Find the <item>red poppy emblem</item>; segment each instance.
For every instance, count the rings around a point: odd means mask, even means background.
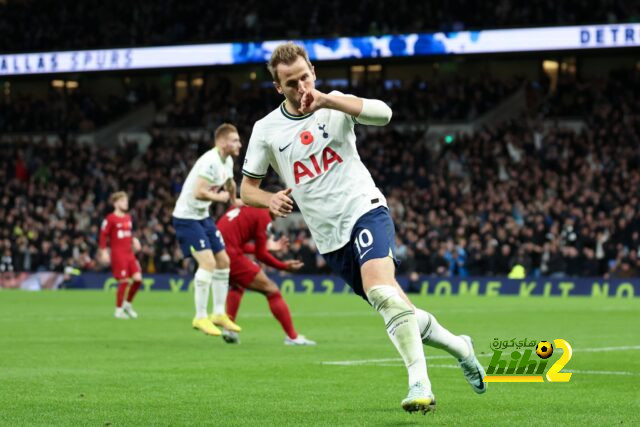
[[[300,134],[300,138],[303,145],[307,145],[311,144],[314,140],[313,136],[310,131],[305,131]]]

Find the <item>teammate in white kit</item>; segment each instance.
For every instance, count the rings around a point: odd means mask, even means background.
[[[226,203],[230,200],[235,204],[236,196],[236,187],[233,177],[233,157],[239,154],[241,143],[236,127],[225,123],[217,128],[214,135],[215,147],[204,154],[198,159],[187,176],[173,212],[172,222],[180,245],[185,257],[193,256],[199,266],[194,276],[196,314],[191,326],[209,335],[220,336],[221,332],[216,325],[237,333],[242,329],[226,315],[225,304],[229,287],[230,262],[222,237],[210,215],[209,208],[212,202]],[[210,288],[213,296],[213,313],[208,317],[207,310]]]
[[[361,98],[336,92],[325,94],[315,89],[315,72],[303,47],[290,42],[275,48],[268,65],[276,90],[286,98],[279,107],[255,123],[244,162],[241,196],[244,203],[258,207],[268,207],[275,216],[285,217],[292,211],[293,203],[289,195],[297,202],[319,250],[333,270],[382,315],[388,334],[404,361],[408,371],[410,393],[401,403],[404,410],[426,412],[435,408],[435,400],[428,375],[422,343],[446,350],[458,360],[467,381],[477,393],[485,393],[484,371],[474,354],[470,337],[454,335],[440,325],[433,315],[414,306],[395,280],[395,229],[387,208],[386,201],[358,156],[354,124],[384,126],[391,120],[392,110],[381,101]],[[260,185],[270,164],[286,184],[288,188],[275,194],[261,190]]]

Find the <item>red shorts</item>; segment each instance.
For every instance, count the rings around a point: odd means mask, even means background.
[[[256,276],[261,270],[260,266],[245,256],[243,255],[230,255],[230,284],[234,285],[238,285],[244,288],[248,288],[249,284],[253,281]]]
[[[141,268],[139,263],[134,254],[119,256],[115,257],[114,258],[112,254],[112,260],[111,264],[112,270],[113,275],[116,280],[121,280],[130,278],[136,273],[141,273]]]

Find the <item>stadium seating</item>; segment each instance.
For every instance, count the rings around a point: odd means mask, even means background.
[[[356,35],[487,28],[522,26],[569,25],[631,21],[639,15],[639,3],[626,0],[599,2],[541,0],[524,4],[513,0],[501,1],[498,6],[492,2],[469,2],[462,0],[441,0],[417,3],[406,0],[398,0],[393,3],[393,13],[389,13],[388,4],[371,0],[356,2],[297,2],[295,7],[282,7],[282,3],[271,0],[242,2],[194,0],[186,2],[177,0],[162,0],[151,2],[124,2],[116,0],[87,0],[79,2],[57,2],[53,0],[8,0],[0,3],[0,51],[64,50],[69,49],[98,48],[252,39],[273,39],[343,35]]]
[[[103,99],[81,92],[72,92],[65,94],[51,89],[46,96],[40,97],[24,94],[0,100],[0,132],[40,132],[44,131],[55,132],[80,131],[90,131],[100,127],[128,111],[132,108],[147,100],[147,97],[128,98],[124,96],[111,95]]]

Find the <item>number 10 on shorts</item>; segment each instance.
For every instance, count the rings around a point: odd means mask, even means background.
[[[373,236],[371,232],[367,229],[362,229],[358,234],[355,240],[355,244],[358,251],[359,257],[361,259],[370,251],[374,248],[370,247],[373,245]]]

